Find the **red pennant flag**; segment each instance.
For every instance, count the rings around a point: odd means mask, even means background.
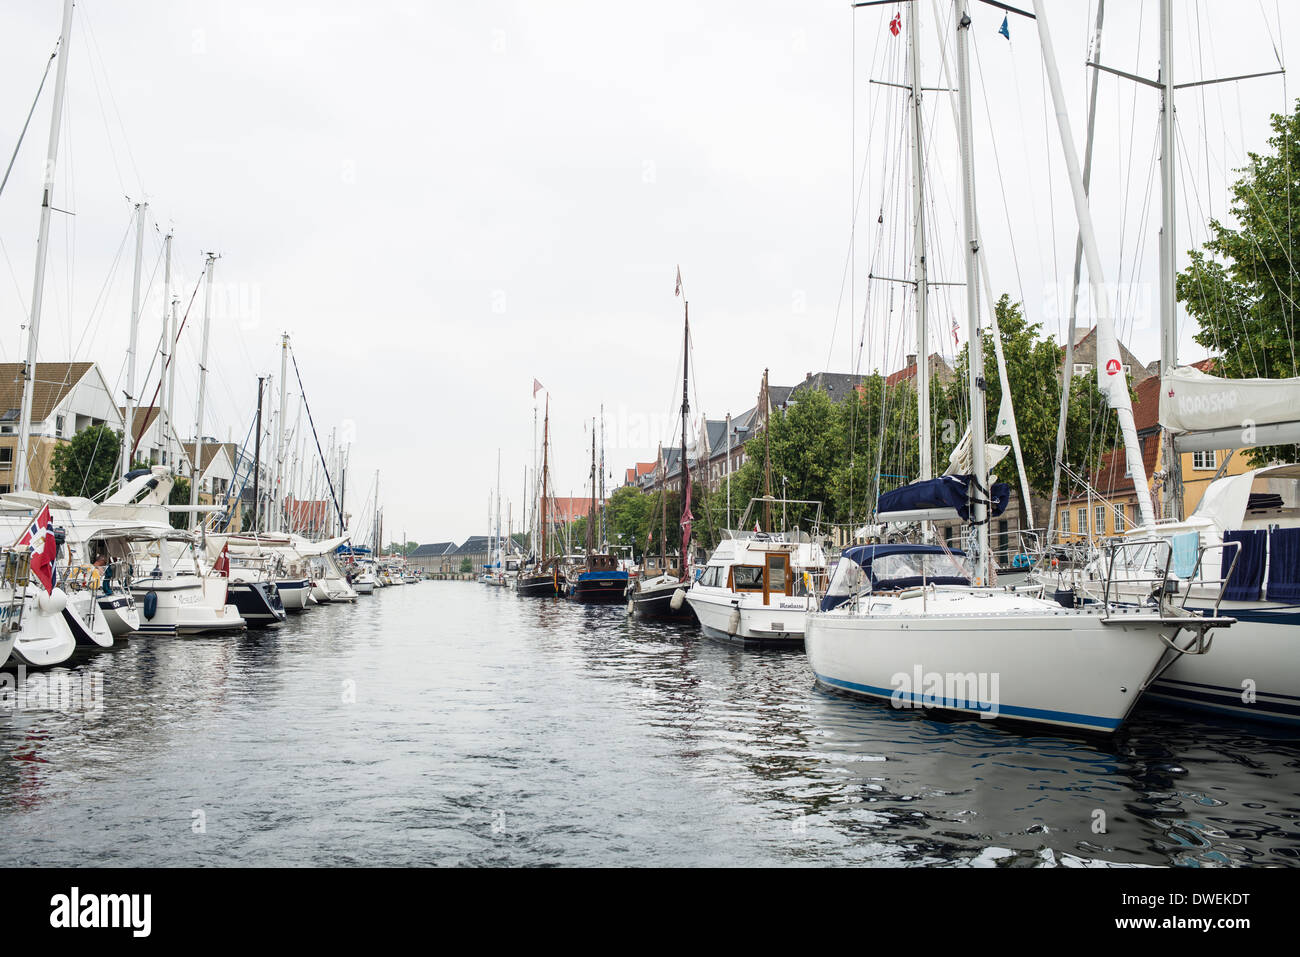
[[[535,377],[533,385],[533,397],[535,398],[538,392],[544,388],[540,382]]]
[[[898,36],[901,30],[902,25],[901,12],[896,14],[889,24],[889,30],[893,36]]]
[[[213,566],[213,573],[225,577],[229,577],[230,568],[230,564],[228,552],[228,542],[223,548],[219,557]]]

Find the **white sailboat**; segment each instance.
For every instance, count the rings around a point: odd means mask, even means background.
[[[1135,606],[1113,600],[1069,610],[1039,595],[989,587],[988,502],[982,491],[988,488],[983,391],[976,380],[983,368],[979,305],[981,247],[975,214],[968,56],[970,18],[963,2],[954,3],[963,191],[969,368],[971,474],[967,478],[970,519],[976,527],[973,555],[965,556],[937,545],[861,546],[844,552],[819,611],[807,615],[806,647],[810,665],[820,684],[852,695],[887,700],[900,707],[940,708],[966,714],[1099,732],[1114,732],[1130,713],[1171,647],[1187,653],[1205,649],[1205,630],[1230,623],[1232,619],[1193,616],[1173,605],[1162,591],[1155,600]],[[1069,128],[1062,121],[1060,131],[1080,223],[1089,251],[1090,280],[1100,287],[1101,275]],[[914,109],[921,109],[916,4],[909,7],[911,81]],[[1035,4],[1054,101],[1061,99],[1040,1]],[[1130,461],[1142,465],[1130,409],[1124,431]],[[1127,389],[1112,388],[1107,393],[1124,426]],[[1108,312],[1097,316],[1103,350],[1115,337]],[[948,508],[935,517],[952,518]]]

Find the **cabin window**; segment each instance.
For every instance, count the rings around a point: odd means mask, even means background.
[[[788,557],[784,555],[769,555],[767,560],[768,580],[768,590],[772,592],[788,593],[788,578],[787,571]]]
[[[1217,460],[1217,451],[1212,450],[1208,451],[1198,451],[1193,453],[1193,469],[1200,471],[1212,471],[1217,470],[1218,465]]]
[[[763,591],[763,568],[759,566],[736,565],[732,567],[732,590],[737,591]]]

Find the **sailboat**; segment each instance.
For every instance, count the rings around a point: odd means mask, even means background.
[[[696,612],[686,600],[686,591],[690,587],[689,548],[692,516],[690,505],[691,480],[686,447],[687,420],[689,411],[688,380],[690,351],[689,304],[684,298],[683,389],[681,411],[681,440],[679,465],[681,473],[681,546],[678,573],[674,576],[666,566],[666,520],[667,494],[666,469],[660,495],[665,520],[661,528],[661,561],[660,574],[651,578],[639,578],[630,586],[629,611],[642,618],[690,622],[697,620]],[[681,292],[681,275],[678,269],[677,291]]]
[[[1176,604],[1152,577],[1147,579],[1150,598],[1138,605],[1118,600],[1108,579],[1102,601],[1070,609],[1037,594],[990,586],[988,473],[983,395],[978,378],[983,368],[979,305],[981,244],[975,214],[969,70],[969,15],[961,2],[954,5],[957,57],[968,331],[971,471],[966,481],[969,520],[975,527],[973,554],[967,555],[936,544],[862,545],[844,551],[818,611],[808,615],[805,646],[817,683],[845,694],[891,702],[896,707],[941,709],[968,715],[1104,733],[1117,731],[1162,666],[1167,649],[1189,654],[1206,651],[1208,629],[1230,625],[1233,619],[1212,613],[1198,617]],[[1059,129],[1092,281],[1100,289],[1101,272],[1072,140],[1063,114],[1058,111]],[[1123,429],[1129,459],[1138,474],[1142,466],[1125,385],[1102,382]],[[909,69],[915,117],[913,151],[921,148],[917,10],[909,7]],[[1035,0],[1036,13],[1053,101],[1061,104],[1060,86],[1041,2]],[[1099,377],[1107,348],[1115,352],[1112,318],[1098,296]],[[952,509],[934,509],[935,517],[951,518]]]
[[[595,425],[593,420],[592,440],[591,497],[586,530],[586,551],[580,560],[568,568],[569,598],[586,603],[601,603],[625,601],[629,575],[615,555],[605,550],[597,551],[598,544],[603,548],[608,547],[596,538],[598,520],[597,497],[600,486],[597,478],[596,435]]]
[[[568,585],[562,556],[550,554],[551,534],[549,510],[551,504],[549,466],[549,393],[547,394],[543,434],[543,460],[541,478],[538,488],[537,515],[538,543],[536,553],[536,564],[521,571],[516,584],[516,592],[523,597],[561,597],[566,594]]]

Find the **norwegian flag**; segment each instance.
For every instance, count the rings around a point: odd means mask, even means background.
[[[22,546],[31,544],[41,530],[52,524],[52,518],[49,505],[45,504],[38,515],[28,527],[15,544],[15,546]]]
[[[224,577],[229,577],[230,569],[230,563],[227,543],[223,547],[221,554],[213,565],[212,573]]]
[[[894,18],[889,22],[889,30],[893,36],[898,36],[901,31],[902,25],[901,12],[895,14]]]
[[[58,546],[56,538],[49,524],[49,510],[47,505],[38,517],[38,524],[42,515],[48,523],[39,527],[33,526],[23,537],[30,542],[32,550],[30,564],[31,571],[41,583],[47,592],[51,594],[56,581],[54,566]]]

